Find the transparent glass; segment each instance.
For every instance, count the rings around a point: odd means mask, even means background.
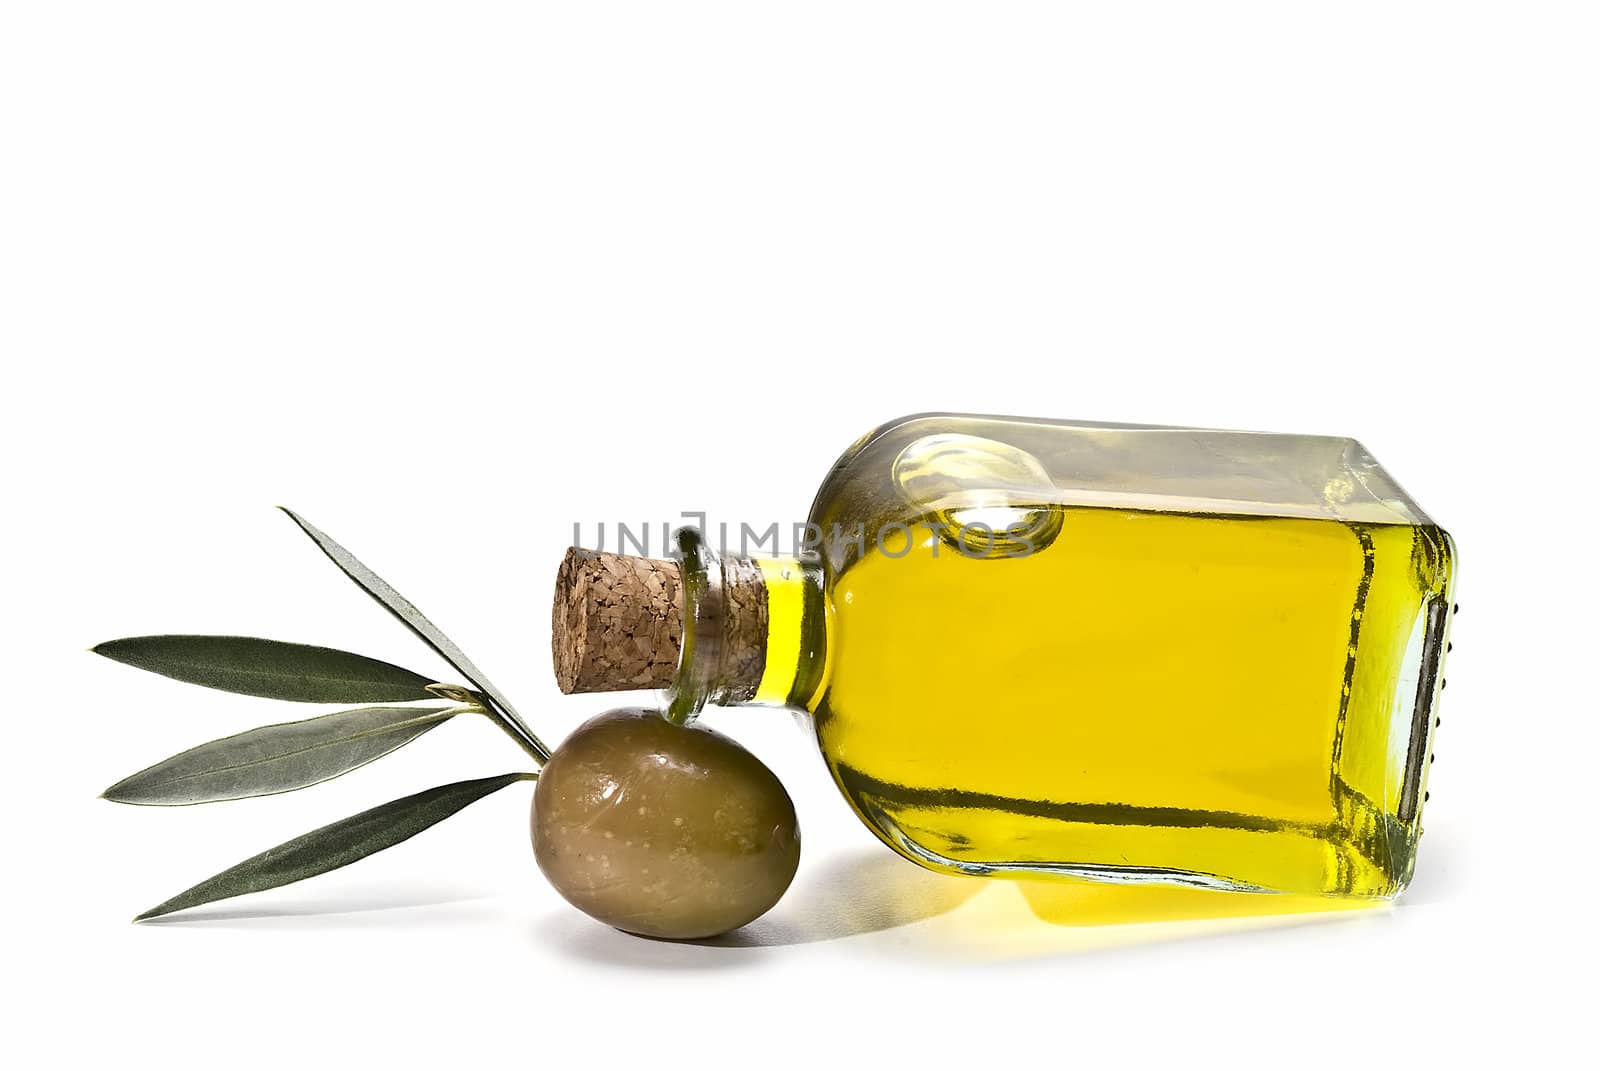
[[[888,423],[853,445],[828,474],[811,509],[812,553],[765,564],[771,601],[767,667],[755,700],[809,710],[818,743],[836,782],[863,821],[894,850],[933,869],[982,874],[1054,875],[1361,897],[1394,896],[1413,874],[1453,582],[1454,545],[1354,439],[925,413]],[[676,697],[713,694],[715,673],[686,650]],[[708,556],[688,570],[691,610],[697,570],[704,590]]]

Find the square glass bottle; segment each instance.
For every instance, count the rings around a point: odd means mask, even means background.
[[[829,771],[862,820],[894,850],[935,869],[977,874],[1052,875],[1362,897],[1391,897],[1409,882],[1414,865],[1453,585],[1454,545],[1354,439],[927,413],[888,423],[859,441],[832,468],[813,504],[801,554],[782,560],[718,556],[692,531],[680,533],[680,560],[641,566],[655,581],[654,679],[579,681],[569,655],[566,688],[668,685],[672,715],[688,718],[705,702],[792,706],[809,712]],[[557,651],[580,633],[594,652],[640,642],[584,617],[569,578],[557,606]]]

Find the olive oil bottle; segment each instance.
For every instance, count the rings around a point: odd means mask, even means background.
[[[670,717],[690,718],[706,703],[788,706],[807,712],[833,778],[863,821],[894,850],[933,869],[973,874],[1048,875],[1358,897],[1392,897],[1412,876],[1452,597],[1454,545],[1353,439],[931,414],[891,421],[853,445],[822,483],[798,556],[755,560],[716,554],[693,529],[680,531],[677,561],[573,551],[558,582],[554,640],[559,682],[569,691],[665,686]]]

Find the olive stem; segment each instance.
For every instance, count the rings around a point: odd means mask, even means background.
[[[490,721],[509,735],[542,767],[550,756],[538,751],[507,725],[484,693],[464,686],[441,683],[434,683],[426,686],[426,690],[457,705],[448,709],[448,714],[476,713],[488,717]]]
[[[440,697],[460,705],[452,709],[452,713],[476,713],[486,715],[491,722],[504,731],[541,767],[549,758],[549,754],[535,748],[536,738],[525,739],[505,721],[488,696],[477,690],[463,686],[444,683],[434,683],[426,686],[426,690]]]

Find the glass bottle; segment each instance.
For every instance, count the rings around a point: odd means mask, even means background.
[[[785,706],[807,713],[832,777],[866,826],[899,854],[936,870],[973,874],[1048,875],[1358,897],[1392,897],[1413,874],[1451,604],[1454,545],[1354,439],[926,413],[886,423],[851,446],[823,481],[796,557],[759,559],[717,555],[696,529],[680,530],[675,564],[608,556],[613,571],[656,569],[653,612],[638,591],[604,596],[610,632],[589,638],[590,646],[651,653],[656,671],[596,677],[599,689],[666,683],[668,716],[688,720],[707,703]],[[582,597],[558,592],[556,646],[573,642],[561,608]]]

